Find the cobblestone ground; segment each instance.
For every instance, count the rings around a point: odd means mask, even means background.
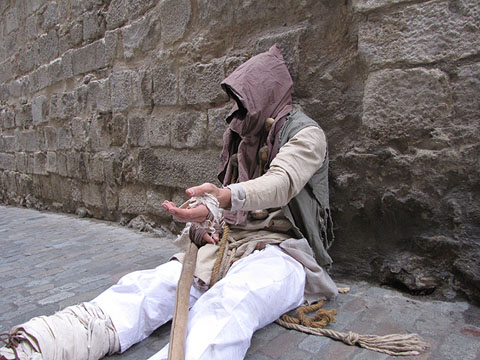
[[[67,306],[90,300],[127,273],[135,270],[150,268],[166,261],[176,250],[169,238],[160,238],[130,230],[111,223],[19,208],[0,206],[0,332],[6,332],[11,326],[25,321],[34,316],[51,314]],[[411,359],[431,359],[480,360],[480,309],[465,302],[449,302],[435,301],[419,297],[413,298],[398,292],[360,282],[352,284],[338,284],[352,287],[350,293],[341,295],[327,307],[338,309],[337,322],[330,326],[334,330],[376,334],[415,332],[431,345],[430,351]],[[342,344],[329,339],[286,330],[273,323],[255,333],[246,359],[254,360],[281,359],[321,359],[378,360],[390,358],[389,356]],[[166,324],[153,333],[148,339],[134,346],[123,354],[109,357],[121,360],[145,360],[168,342],[170,324]]]

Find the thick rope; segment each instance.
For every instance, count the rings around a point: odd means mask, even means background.
[[[219,279],[219,273],[222,262],[227,245],[228,241],[228,237],[230,229],[227,224],[223,224],[223,233],[218,254],[215,262],[210,281],[210,287],[212,287]]]
[[[406,356],[417,355],[429,348],[428,344],[422,341],[417,334],[395,334],[382,336],[372,335],[362,335],[352,332],[345,333],[323,328],[331,322],[335,322],[335,316],[338,312],[334,309],[330,310],[319,310],[323,305],[323,301],[313,305],[300,307],[296,311],[297,318],[285,314],[275,322],[286,328],[295,330],[310,334],[329,337],[333,339],[342,341],[348,345],[358,345],[366,349],[383,353],[393,356]],[[317,311],[316,315],[309,319],[305,314],[313,311]]]

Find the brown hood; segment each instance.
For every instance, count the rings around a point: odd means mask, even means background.
[[[224,134],[224,144],[220,161],[218,178],[225,185],[235,182],[247,181],[261,175],[263,169],[259,169],[259,148],[266,144],[268,148],[268,159],[266,169],[278,151],[278,134],[288,114],[292,109],[292,99],[291,95],[293,83],[278,46],[274,45],[266,52],[256,55],[240,66],[222,82],[222,86],[229,96],[237,101],[226,120],[229,125]],[[226,221],[235,224],[245,224],[246,212],[238,212],[235,216],[236,220],[231,219],[232,213],[225,215]],[[238,153],[238,174],[237,178],[232,178],[232,172],[231,155]],[[265,128],[265,122],[267,118],[274,118],[275,122],[268,134]]]

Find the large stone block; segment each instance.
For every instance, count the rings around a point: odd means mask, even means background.
[[[19,74],[24,74],[30,71],[34,68],[35,64],[35,47],[33,46],[27,46],[23,51],[19,52],[19,53],[17,57],[17,62],[18,70]]]
[[[7,129],[14,128],[15,126],[15,112],[10,109],[11,108],[4,107],[4,108],[0,110],[0,125],[2,129]]]
[[[78,117],[74,117],[71,122],[72,138],[72,145],[75,150],[84,150],[87,146],[87,126],[88,122],[82,118]]]
[[[176,114],[169,112],[156,108],[156,109],[149,120],[148,125],[148,142],[150,146],[155,147],[161,146],[162,147],[166,147],[170,146],[171,130],[171,124],[174,120]]]
[[[48,151],[47,154],[46,167],[46,171],[50,173],[57,173],[57,162],[56,157],[57,159],[56,153],[52,151]]]
[[[48,65],[44,65],[39,67],[28,75],[28,79],[29,91],[30,93],[34,93],[38,91],[43,89],[51,84],[51,80],[49,76]]]
[[[37,59],[36,64],[39,65],[47,63],[52,60],[58,56],[58,37],[56,29],[52,29],[47,33],[41,35],[38,39],[38,55]]]
[[[83,180],[87,178],[86,171],[86,164],[85,157],[84,153],[74,151],[66,152],[67,166],[67,173],[68,177]]]
[[[72,135],[71,130],[69,126],[62,126],[58,128],[57,137],[57,148],[60,149],[66,150],[71,149],[72,143]]]
[[[25,130],[23,131],[16,131],[15,134],[16,138],[17,148],[20,151],[28,151],[30,152],[39,150],[38,139],[37,141],[36,132],[33,130]]]
[[[360,53],[366,60],[369,66],[376,67],[399,63],[417,64],[430,63],[442,60],[457,60],[480,53],[480,38],[478,34],[480,23],[478,12],[480,5],[480,0],[472,1],[457,1],[454,6],[447,1],[431,1],[408,5],[402,8],[395,8],[391,11],[370,13],[367,20],[361,23],[359,29],[358,44]]]
[[[104,163],[103,158],[101,154],[93,154],[89,156],[88,157],[88,161],[86,167],[88,180],[99,183],[101,183],[105,180],[104,169]]]
[[[25,30],[27,40],[32,40],[38,35],[39,31],[39,23],[38,18],[36,14],[29,16],[26,21]]]
[[[289,29],[281,33],[267,35],[259,39],[256,45],[256,52],[258,53],[266,51],[273,45],[277,44],[281,50],[290,73],[295,82],[298,76],[300,59],[300,53],[299,49],[301,36],[308,31],[308,27],[297,27],[299,28]]]
[[[140,114],[130,114],[128,118],[128,133],[127,137],[129,145],[133,146],[137,146],[144,147],[147,143],[147,135],[148,131],[147,126],[147,121],[144,115]]]
[[[90,12],[85,13],[82,18],[83,20],[83,41],[87,41],[99,38],[105,33],[105,29],[106,25],[105,19],[102,13],[95,10]]]
[[[228,105],[221,108],[208,109],[208,143],[216,145],[218,147],[223,147],[223,134],[227,127],[226,118],[233,104],[229,103]]]
[[[40,175],[47,175],[46,164],[47,166],[47,161],[46,154],[43,152],[35,152],[34,155],[33,174]]]
[[[17,8],[13,7],[12,8],[8,10],[3,18],[4,20],[5,18],[5,28],[6,34],[8,34],[15,30],[17,30],[19,26],[19,22],[17,14]]]
[[[3,152],[10,153],[14,153],[16,149],[16,137],[12,135],[4,135],[0,137],[0,151]]]
[[[95,70],[101,69],[107,65],[105,53],[105,43],[103,39],[102,39],[90,44],[85,46],[79,49],[73,51],[72,60],[73,74],[76,75]]]
[[[134,107],[146,107],[151,108],[153,105],[153,84],[152,75],[150,71],[140,71],[133,74],[132,80],[133,102]]]
[[[89,82],[88,86],[87,105],[88,110],[91,111],[101,113],[107,113],[112,110],[111,99],[110,83],[110,79],[109,78],[101,80]]]
[[[57,152],[56,159],[56,161],[57,171],[59,175],[65,177],[68,175],[67,166],[67,156],[64,154],[60,152]]]
[[[147,200],[145,188],[141,186],[134,185],[130,185],[121,189],[119,193],[119,209],[122,213],[131,214],[138,214],[145,213],[146,209]]]
[[[130,1],[122,0],[112,0],[109,6],[106,17],[106,23],[107,29],[111,30],[124,24],[127,18],[127,10],[126,3],[130,3]]]
[[[11,80],[15,77],[15,64],[11,59],[7,59],[2,63],[0,65],[0,83],[5,83]]]
[[[218,152],[214,151],[200,151],[185,150],[181,151],[177,150],[157,149],[141,149],[138,158],[138,179],[144,183],[178,188],[185,188],[206,182],[215,182],[218,159]]]
[[[102,188],[100,185],[94,184],[84,184],[82,187],[82,199],[86,206],[89,207],[102,208],[103,204],[103,193]]]
[[[65,52],[62,56],[62,63],[61,61],[62,69],[62,77],[63,79],[67,79],[73,76],[73,68],[72,57],[73,51],[69,51]]]
[[[45,30],[49,29],[54,26],[58,24],[59,20],[58,8],[56,2],[50,2],[46,8],[45,9],[42,15],[43,20],[42,23],[42,28]]]
[[[134,19],[142,15],[157,4],[157,0],[139,0],[135,1],[129,1],[127,2],[127,6],[129,17],[130,19]]]
[[[51,84],[54,84],[58,82],[63,80],[63,74],[62,59],[58,58],[48,64],[48,75],[50,79]]]
[[[15,154],[15,158],[16,170],[21,173],[26,173],[27,171],[27,157],[25,153],[21,152],[16,152]]]
[[[39,124],[47,121],[48,111],[48,102],[46,96],[42,95],[32,99],[31,107],[32,111],[32,118],[34,125],[38,125]]]
[[[144,16],[138,20],[122,28],[123,46],[124,56],[127,60],[133,58],[136,54],[153,49],[158,44],[160,37],[160,20],[153,16]]]
[[[364,110],[362,120],[363,124],[370,130],[373,137],[387,142],[400,139],[407,144],[415,144],[430,133],[436,127],[442,126],[452,113],[453,101],[447,75],[440,70],[434,69],[417,68],[404,70],[384,70],[371,73],[366,81],[364,95]]]
[[[107,31],[104,38],[105,44],[105,51],[106,63],[111,66],[117,56],[117,44],[119,43],[118,39],[121,32],[122,31],[118,29],[111,31]]]
[[[112,88],[111,93],[111,97],[112,109],[119,112],[126,111],[129,107],[132,101],[132,77],[133,71],[124,71],[114,72],[111,76],[111,84]]]
[[[167,44],[172,43],[182,38],[186,30],[191,14],[191,5],[189,0],[164,0],[160,6],[160,17],[163,42]]]
[[[206,143],[207,118],[207,114],[203,112],[184,112],[176,114],[176,115],[171,127],[172,136],[171,137],[171,144],[173,148],[181,149],[186,148],[196,148],[200,147]]]
[[[477,64],[466,65],[459,68],[457,74],[453,91],[456,101],[455,105],[456,123],[467,124],[478,129],[480,122],[479,123],[480,115],[480,99],[478,95],[480,92],[480,63],[475,63]]]
[[[167,193],[161,190],[157,189],[150,189],[152,190],[147,190],[146,195],[147,202],[146,203],[146,210],[148,213],[156,215],[166,219],[170,218],[169,214],[165,212],[161,206],[162,204],[168,197]]]
[[[215,59],[212,63],[206,64],[201,64],[199,63],[185,67],[180,70],[180,92],[183,102],[189,104],[216,103],[225,102],[228,98],[220,85],[225,76],[224,71],[224,59]]]
[[[153,83],[153,100],[155,105],[175,105],[177,102],[177,77],[170,66],[165,63],[161,63],[155,67],[152,71]]]
[[[4,170],[8,170],[12,171],[16,170],[15,157],[13,154],[0,153],[0,169]]]
[[[75,93],[71,92],[60,94],[53,94],[50,99],[49,118],[52,119],[58,119],[63,120],[72,118],[75,112]]]
[[[53,126],[45,126],[44,129],[44,133],[46,145],[46,149],[52,151],[56,150],[57,148],[57,128]]]
[[[355,11],[362,12],[366,12],[377,9],[390,6],[394,4],[397,4],[406,2],[410,2],[410,0],[353,0],[352,2],[352,6]]]

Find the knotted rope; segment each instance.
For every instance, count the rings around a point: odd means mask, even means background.
[[[21,342],[27,342],[31,348],[40,353],[40,348],[38,342],[36,338],[29,334],[26,337],[26,334],[22,328],[14,327],[10,331],[9,333],[0,333],[0,341],[4,343],[5,347],[11,349],[15,357],[14,360],[21,360],[18,354],[17,349]],[[7,359],[2,355],[0,354],[0,359]],[[29,335],[31,339],[28,338]]]
[[[339,340],[348,345],[358,345],[363,348],[370,350],[387,354],[393,356],[406,356],[417,355],[429,348],[428,344],[422,341],[417,334],[394,334],[382,336],[372,335],[361,335],[350,331],[345,333],[323,328],[331,322],[335,322],[336,309],[328,310],[319,309],[323,306],[323,301],[313,305],[299,307],[295,312],[297,317],[290,316],[286,314],[282,315],[276,322],[278,324],[288,329],[291,329],[314,335],[330,337],[335,340]],[[306,312],[318,311],[313,317],[307,317]]]

